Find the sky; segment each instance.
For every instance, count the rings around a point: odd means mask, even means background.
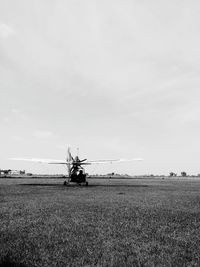
[[[8,159],[14,157],[66,159],[67,147],[71,146],[72,154],[76,155],[78,147],[80,158],[92,159],[144,158],[143,162],[89,166],[86,171],[93,173],[103,173],[112,172],[134,174],[167,174],[171,171],[178,173],[185,171],[190,174],[200,174],[200,104],[200,1],[170,0],[166,1],[158,0],[58,0],[0,0],[0,120],[1,126],[0,137],[0,168],[25,169],[29,172],[40,173],[65,173],[65,169],[59,166],[15,161]]]

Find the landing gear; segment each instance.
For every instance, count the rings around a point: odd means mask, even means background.
[[[63,185],[66,186],[78,186],[76,185],[81,186],[87,186],[90,184],[88,182],[80,183],[73,182],[69,181],[70,182],[64,181]]]
[[[80,185],[88,186],[88,182],[86,180],[86,175],[83,169],[78,169],[80,170],[74,170],[72,171],[68,182],[66,181],[64,181],[63,185],[67,186],[68,185],[77,185],[82,186]]]

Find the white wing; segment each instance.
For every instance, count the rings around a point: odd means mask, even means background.
[[[63,160],[46,159],[33,158],[27,159],[29,158],[11,158],[11,160],[27,161],[30,162],[44,163],[53,164],[67,164],[67,162]]]
[[[113,163],[118,163],[129,162],[136,161],[140,161],[144,160],[140,158],[137,158],[133,159],[119,159],[103,160],[88,160],[87,163],[92,164],[98,164]]]
[[[111,163],[109,164],[116,163],[120,163],[136,161],[140,161],[144,160],[140,158],[136,158],[134,159],[119,159],[101,160],[88,160],[84,162],[81,162],[81,165],[101,164],[102,164]],[[30,158],[11,158],[11,160],[27,161],[30,162],[44,163],[51,164],[68,164],[73,162],[69,162],[62,160],[48,159]]]

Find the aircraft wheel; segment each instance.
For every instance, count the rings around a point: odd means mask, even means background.
[[[63,184],[65,187],[67,184],[67,182],[65,180]]]
[[[86,186],[88,186],[88,182],[86,182]]]

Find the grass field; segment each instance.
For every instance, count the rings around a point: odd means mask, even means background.
[[[147,179],[101,180],[89,180],[89,187],[63,187],[62,180],[44,179],[0,179],[0,266],[19,266],[23,267],[40,266],[200,266],[200,180]]]

